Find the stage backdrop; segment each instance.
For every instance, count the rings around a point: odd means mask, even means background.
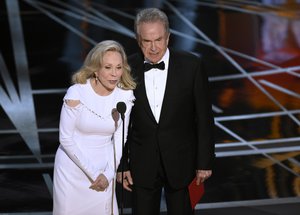
[[[270,0],[252,1],[210,1],[176,0],[164,1],[68,0],[64,1],[52,0],[1,0],[0,5],[0,168],[0,213],[25,212],[50,212],[52,208],[52,177],[54,156],[58,145],[58,124],[63,95],[70,84],[70,77],[80,66],[86,54],[94,44],[102,40],[111,39],[116,40],[123,44],[128,55],[138,50],[133,31],[133,19],[138,9],[146,7],[159,7],[169,15],[171,29],[170,46],[175,49],[186,50],[202,57],[206,63],[212,93],[215,124],[217,158],[212,178],[205,183],[205,192],[198,204],[203,205],[215,203],[269,199],[292,198],[300,195],[300,86],[300,32],[299,1],[275,1]],[[130,209],[130,193],[125,193],[125,207]]]

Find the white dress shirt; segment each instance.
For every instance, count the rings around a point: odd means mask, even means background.
[[[165,65],[165,69],[163,70],[158,69],[154,68],[155,69],[150,69],[149,71],[145,72],[145,85],[147,97],[153,114],[157,122],[159,122],[160,115],[164,96],[167,78],[169,61],[169,51],[168,48],[165,54],[160,62],[164,61]]]

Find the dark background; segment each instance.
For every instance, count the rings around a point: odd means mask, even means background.
[[[213,176],[205,184],[205,193],[198,205],[212,205],[216,203],[280,199],[288,199],[300,196],[300,90],[299,83],[300,71],[300,1],[192,1],[131,1],[71,0],[67,1],[43,0],[1,0],[0,5],[0,131],[0,213],[33,212],[52,211],[52,176],[54,156],[58,145],[58,126],[60,109],[65,91],[70,85],[70,77],[81,65],[85,56],[95,43],[108,39],[116,40],[123,44],[128,55],[138,50],[133,31],[133,19],[138,10],[145,7],[158,7],[165,11],[170,19],[171,34],[170,47],[195,53],[204,59],[210,80],[216,126],[216,152],[217,158]],[[125,193],[125,207],[130,209],[130,194]]]

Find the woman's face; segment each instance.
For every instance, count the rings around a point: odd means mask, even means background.
[[[97,76],[100,83],[101,94],[102,92],[104,96],[112,92],[119,82],[121,77],[123,73],[123,64],[122,57],[120,53],[116,51],[108,51],[104,54],[103,58],[103,62],[102,66],[99,70],[99,71],[94,74]]]

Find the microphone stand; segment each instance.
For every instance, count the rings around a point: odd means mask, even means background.
[[[121,170],[122,178],[121,185],[122,183],[121,198],[121,215],[123,215],[124,201],[124,189],[123,185],[124,181],[124,162],[122,159]],[[124,113],[121,113],[122,125],[122,157],[124,160],[124,136],[125,124],[124,122],[125,118]]]
[[[122,177],[121,182],[122,186],[121,195],[121,215],[123,215],[124,199],[124,186],[123,188],[124,180],[124,148],[125,148],[124,146],[125,124],[124,122],[125,120],[126,104],[123,102],[118,102],[117,105],[117,111],[120,113],[122,121],[122,158],[121,171]]]

